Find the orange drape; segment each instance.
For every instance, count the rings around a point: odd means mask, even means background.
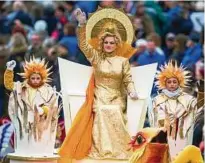
[[[92,107],[94,96],[94,75],[92,75],[86,93],[86,100],[84,104],[82,106],[77,114],[67,135],[59,151],[59,155],[61,156],[60,163],[68,163],[69,158],[70,159],[81,159],[88,155],[90,147],[91,147],[92,143],[92,128],[94,115],[92,111]]]
[[[92,108],[94,97],[94,86],[95,88],[94,81],[94,74],[93,74],[90,80],[86,93],[86,100],[85,102],[80,109],[76,116],[68,133],[59,151],[60,159],[57,163],[70,163],[68,162],[72,160],[70,159],[82,159],[86,157],[89,153],[92,143],[92,129],[94,117],[94,113],[92,112]],[[128,44],[124,43],[123,43],[121,47],[117,49],[118,55],[123,57],[130,58],[136,51],[136,49],[135,49]],[[92,42],[89,43],[92,45]],[[94,42],[96,41],[95,39]]]

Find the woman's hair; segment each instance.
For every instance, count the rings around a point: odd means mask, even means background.
[[[28,45],[27,44],[25,37],[24,38],[23,34],[19,33],[16,33],[12,35],[11,40],[11,47],[10,51],[13,52],[21,51],[22,50],[26,50]]]
[[[176,44],[175,47],[174,52],[184,52],[184,51],[186,47],[186,43],[188,39],[188,37],[186,35],[182,34],[178,34],[175,39],[175,42],[177,42],[177,46]]]
[[[161,39],[160,35],[159,35],[156,33],[152,33],[148,35],[147,40],[150,40],[154,42],[156,46],[160,47],[161,45]]]
[[[75,29],[75,25],[70,23],[66,23],[64,26],[64,32],[67,32],[66,33],[66,35],[75,35],[76,33]],[[64,33],[64,34],[65,34],[65,33]]]
[[[117,32],[112,33],[110,32],[104,32],[104,33],[100,35],[99,40],[100,40],[99,43],[99,50],[102,51],[103,51],[103,44],[106,37],[114,37],[115,42],[117,46],[121,46],[120,45],[122,41],[119,33]]]

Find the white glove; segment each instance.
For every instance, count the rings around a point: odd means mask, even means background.
[[[132,92],[128,95],[132,98],[130,99],[137,100],[138,98],[138,96],[136,92]]]
[[[86,23],[86,16],[85,12],[82,12],[80,8],[78,8],[74,11],[74,15],[77,20],[78,21],[80,25],[82,25]]]
[[[6,63],[7,69],[13,71],[13,70],[16,65],[16,61],[15,60],[11,60],[13,61],[10,61]]]

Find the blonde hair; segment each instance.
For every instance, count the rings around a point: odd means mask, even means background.
[[[118,47],[121,43],[121,38],[118,36],[114,34],[106,32],[107,33],[105,33],[101,35],[99,41],[100,39],[99,44],[99,50],[102,51],[103,51],[103,44],[106,37],[114,37],[115,42]]]
[[[12,35],[11,39],[11,43],[10,52],[13,53],[22,51],[26,51],[27,50],[28,44],[27,45],[26,39],[23,34],[19,33],[16,33]]]
[[[100,42],[99,40],[99,50],[102,51],[103,51],[103,44],[106,37],[114,37],[115,42],[117,46],[120,46],[122,42],[121,36],[120,35],[117,29],[116,25],[110,22],[109,22],[105,24],[101,33],[98,38],[99,38]]]

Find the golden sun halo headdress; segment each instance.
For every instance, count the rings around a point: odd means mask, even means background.
[[[29,60],[31,61],[25,61],[25,65],[23,66],[24,70],[24,73],[20,73],[18,74],[24,78],[24,79],[28,80],[31,75],[35,73],[40,75],[42,77],[42,81],[43,83],[47,83],[51,81],[51,77],[50,79],[49,76],[52,72],[49,73],[49,71],[50,71],[52,67],[46,67],[48,66],[46,62],[45,64],[45,59],[39,60],[38,60],[33,57],[34,58]]]
[[[157,81],[155,82],[156,86],[160,89],[165,89],[166,87],[166,80],[170,78],[176,78],[178,80],[180,88],[181,87],[187,87],[191,76],[189,76],[190,72],[184,69],[183,65],[177,66],[177,62],[172,60],[165,64],[165,65],[160,67],[160,71],[157,71],[157,73],[156,77]]]
[[[130,43],[132,43],[134,36],[134,29],[132,23],[130,19],[123,10],[124,9],[118,9],[110,7],[103,8],[99,7],[98,6],[98,10],[91,14],[89,16],[88,20],[86,24],[86,41],[88,41],[91,39],[98,37],[98,36],[103,30],[106,31],[112,32],[112,30],[117,30],[119,33],[123,42]]]
[[[134,38],[134,29],[132,23],[130,19],[123,10],[124,9],[118,9],[110,7],[102,8],[99,7],[97,11],[89,15],[89,18],[86,24],[86,40],[93,48],[97,50],[101,50],[101,48],[99,48],[99,42],[101,42],[101,36],[106,35],[106,33],[112,34],[116,36],[117,36],[119,43],[120,41],[120,45],[117,49],[117,55],[127,57],[129,57],[136,52],[136,49],[135,49],[130,46]]]

